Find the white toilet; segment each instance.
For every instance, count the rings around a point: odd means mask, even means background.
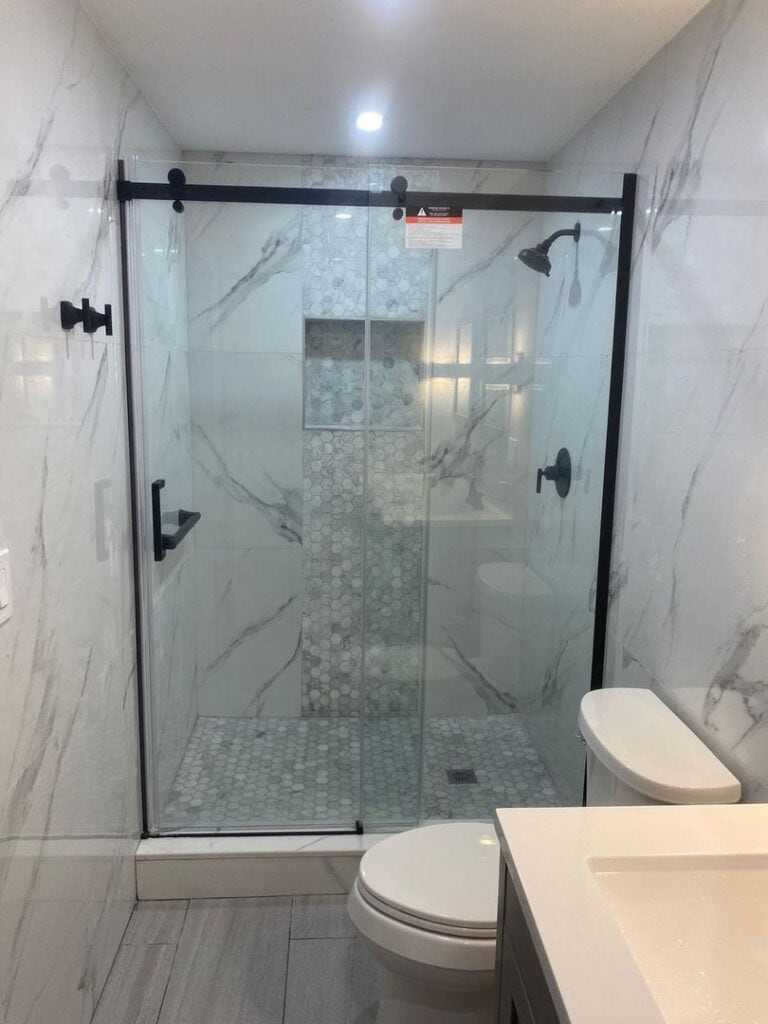
[[[448,822],[413,829],[383,840],[364,855],[347,904],[351,920],[382,966],[382,979],[377,1024],[489,1024],[493,1013],[499,850],[492,825],[474,822]],[[583,698],[578,721],[588,749],[587,804],[737,803],[741,795],[740,783],[687,726],[649,690],[609,688],[589,693]]]

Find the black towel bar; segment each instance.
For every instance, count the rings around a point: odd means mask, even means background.
[[[154,555],[156,562],[164,559],[167,551],[175,549],[200,519],[202,513],[180,509],[177,514],[178,526],[174,532],[170,534],[162,532],[162,514],[160,492],[165,485],[165,479],[158,479],[151,484]]]

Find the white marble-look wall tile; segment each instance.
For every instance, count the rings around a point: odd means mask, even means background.
[[[192,448],[195,466],[195,500],[203,516],[196,529],[198,546],[225,548],[281,547],[302,544],[302,366],[299,356],[283,354],[196,352],[189,355],[192,402]]]
[[[764,56],[768,45],[768,10],[762,0],[714,0],[560,152],[554,164],[577,186],[594,171],[638,171],[640,183],[614,558],[611,636],[617,648],[609,659],[615,684],[649,680],[746,783],[746,799],[766,799],[768,788],[768,582],[764,522],[768,514],[768,493],[763,472],[768,344],[766,308],[768,257],[763,241],[768,120],[765,102]]]
[[[198,592],[199,709],[201,715],[241,717],[299,717],[301,708],[302,548],[294,545],[283,548],[201,549],[197,552]]]
[[[137,285],[131,298],[133,306],[138,316],[138,338],[143,348],[164,350],[187,348],[186,328],[187,308],[185,277],[186,239],[187,234],[185,218],[173,211],[169,203],[161,201],[135,201],[129,210],[130,245],[134,259]],[[152,179],[156,165],[136,157],[128,162],[127,174],[142,180]]]
[[[189,307],[188,311],[190,348],[197,350],[231,352],[300,353],[302,345],[301,271],[302,251],[302,208],[287,205],[203,204],[189,203],[185,210]]]
[[[203,516],[196,530],[195,604],[198,706],[199,714],[218,716],[298,715],[300,706],[303,509],[303,308],[304,220],[301,207],[187,204],[187,287],[189,298],[191,445],[194,461],[194,501]],[[211,163],[185,163],[189,177],[243,184],[302,184],[302,166],[280,166],[279,158],[237,157],[231,160],[217,156]]]
[[[0,544],[11,549],[15,597],[14,617],[0,627],[0,1015],[7,1024],[87,1024],[135,899],[133,855],[139,830],[134,636],[117,217],[113,188],[118,154],[136,148],[169,149],[169,139],[80,6],[65,0],[10,0],[4,6],[0,58],[0,443]],[[99,308],[113,304],[115,336],[64,334],[57,321],[60,299],[79,301],[85,295]]]
[[[242,664],[246,650],[263,652],[251,627],[273,612],[274,594],[264,589],[264,575],[242,570],[272,557],[292,558],[306,531],[298,485],[310,474],[295,443],[301,427],[303,328],[300,318],[370,316],[420,322],[429,319],[437,254],[403,248],[403,226],[386,210],[306,208],[301,213],[300,252],[292,250],[294,211],[289,207],[233,207],[187,204],[187,271],[191,310],[193,445],[196,463],[196,504],[204,514],[195,541],[211,555],[197,585],[200,618],[237,596],[237,609],[213,626],[200,654],[200,670],[214,666],[208,682],[199,684],[205,714],[239,714],[292,656],[292,626],[269,625],[281,635],[261,672]],[[441,326],[455,336],[468,322],[475,332],[475,359],[456,408],[445,406],[442,377],[432,382],[432,431],[437,445],[448,445],[450,465],[432,492],[432,508],[444,531],[466,525],[473,552],[472,568],[447,601],[434,601],[439,656],[444,646],[466,688],[464,704],[446,701],[447,687],[436,698],[443,710],[478,703],[471,660],[480,654],[474,576],[482,561],[514,557],[525,537],[524,513],[513,517],[503,508],[518,491],[518,477],[528,471],[525,450],[528,398],[516,393],[488,402],[484,385],[503,384],[511,371],[516,384],[532,376],[530,364],[510,368],[499,363],[532,334],[537,282],[523,273],[523,296],[516,292],[516,251],[538,234],[528,217],[473,214],[467,223],[464,248],[460,254],[442,254]],[[487,166],[444,169],[413,163],[368,167],[365,161],[305,157],[295,164],[306,187],[386,188],[394,173],[405,172],[412,187],[435,188],[448,174],[454,188],[501,191],[523,187],[522,177],[532,172]],[[187,153],[184,165],[190,179],[256,184],[296,184],[279,157]],[[275,708],[292,707],[294,662],[268,689],[278,697]],[[477,471],[488,508],[473,508],[478,481],[460,462],[465,434],[471,438],[468,462]],[[238,574],[238,582],[219,570],[225,564]],[[469,419],[474,404],[479,422]],[[237,642],[244,629],[248,643]]]

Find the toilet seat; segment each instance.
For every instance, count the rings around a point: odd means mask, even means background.
[[[437,1020],[436,1009],[445,1010],[446,992],[456,992],[456,998],[470,1003],[472,1011],[467,1020],[490,1020],[495,960],[499,846],[490,824],[473,822],[447,822],[403,832],[386,838],[365,853],[347,903],[350,919],[381,965],[389,996],[382,996],[384,1006],[396,1007],[401,1020],[403,1006],[409,1006],[409,1020]]]
[[[357,883],[360,898],[380,914],[420,929],[443,935],[474,939],[495,939],[496,930],[499,845],[491,825],[477,822],[447,822],[414,829],[393,836],[372,847],[362,858]]]
[[[407,923],[379,911],[360,894],[359,878],[354,884],[348,898],[347,907],[350,918],[358,932],[374,947],[378,959],[386,964],[386,953],[403,963],[410,962],[420,970],[424,968],[454,972],[461,975],[492,978],[495,964],[496,936],[488,938],[472,938],[440,933]]]
[[[412,926],[418,928],[438,934],[469,938],[495,939],[495,928],[475,928],[439,922],[412,914],[406,912],[380,900],[366,888],[363,882],[358,878],[356,883],[360,896],[364,902],[372,907],[379,913],[385,916]]]

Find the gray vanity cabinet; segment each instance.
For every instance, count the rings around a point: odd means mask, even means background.
[[[509,872],[503,860],[500,875],[496,960],[496,975],[497,995],[496,1024],[563,1024],[555,1008],[545,976]]]

